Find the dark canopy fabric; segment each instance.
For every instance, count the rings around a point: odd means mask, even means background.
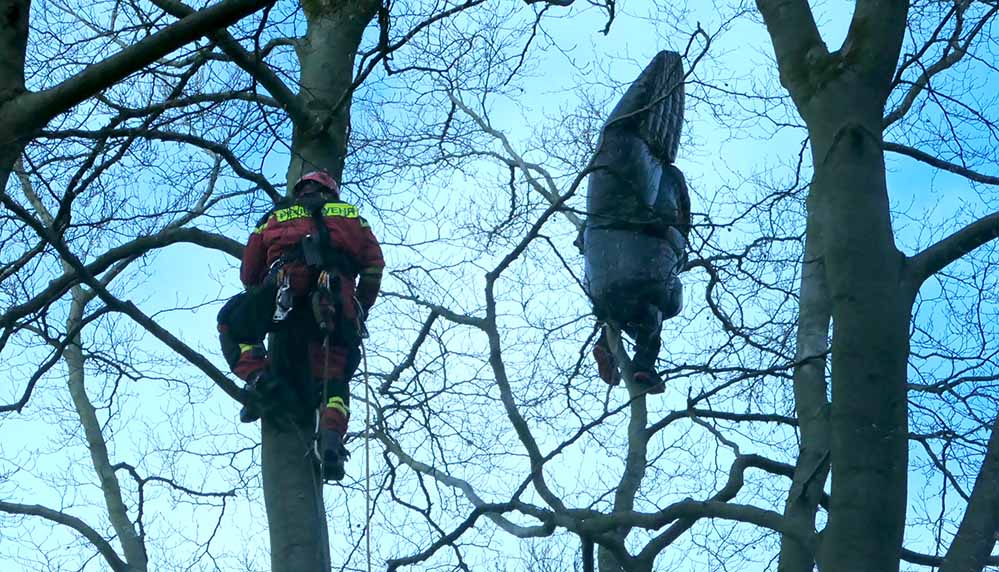
[[[661,310],[666,318],[678,315],[682,302],[682,286],[677,276],[682,269],[690,221],[690,200],[683,174],[672,163],[676,156],[683,119],[683,71],[681,56],[673,52],[660,52],[630,87],[615,108],[604,127],[594,163],[595,171],[590,175],[587,202],[588,215],[583,238],[586,285],[598,318],[622,322],[638,320],[645,313]]]

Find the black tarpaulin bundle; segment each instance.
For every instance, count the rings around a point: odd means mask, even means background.
[[[625,93],[604,126],[589,183],[587,202],[588,217],[584,232],[585,284],[599,318],[626,321],[633,319],[634,313],[648,311],[650,305],[659,308],[667,319],[679,313],[682,300],[682,287],[677,276],[682,269],[690,218],[689,196],[682,173],[672,164],[676,157],[683,117],[683,71],[681,56],[674,52],[660,52]]]

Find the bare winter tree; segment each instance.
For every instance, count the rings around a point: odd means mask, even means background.
[[[357,569],[370,540],[375,566],[391,569],[564,569],[595,566],[604,571],[716,566],[788,570],[898,569],[900,564],[982,571],[994,545],[995,295],[994,254],[983,246],[996,235],[995,206],[985,199],[937,222],[890,196],[886,152],[989,186],[996,147],[987,80],[994,74],[993,4],[986,2],[857,2],[843,47],[831,52],[821,38],[826,29],[805,1],[719,4],[703,28],[673,4],[641,16],[656,21],[662,46],[684,52],[690,128],[684,146],[695,201],[686,310],[668,325],[660,369],[670,389],[660,398],[609,388],[597,380],[587,353],[595,333],[575,247],[597,135],[610,105],[644,62],[603,82],[583,63],[574,73],[581,85],[538,109],[521,101],[548,57],[576,64],[560,23],[591,26],[603,43],[636,18],[615,3],[537,2],[224,2],[199,10],[173,0],[109,2],[81,11],[54,1],[29,15],[27,2],[2,3],[4,60],[0,72],[4,145],[0,342],[10,402],[2,408],[5,435],[55,419],[64,432],[39,444],[3,444],[0,489],[4,554],[32,569],[259,568],[268,546],[271,570]],[[355,454],[350,479],[323,492],[306,452],[312,428],[263,426],[262,437],[232,429],[237,388],[181,316],[200,306],[217,307],[220,291],[191,302],[166,299],[183,290],[160,248],[183,243],[219,273],[231,273],[246,229],[306,167],[330,169],[369,213],[388,251],[391,274],[369,329],[370,395],[355,384],[356,410],[372,407],[363,435],[374,464],[369,484]],[[741,166],[705,161],[706,124],[761,138],[789,137],[792,151],[776,164]],[[769,32],[784,93],[760,68],[734,73],[726,38],[761,14]],[[69,527],[82,548],[59,553],[30,527],[38,518]],[[52,468],[45,459],[73,441],[87,444]],[[268,526],[253,516],[260,474]],[[765,152],[761,145],[739,148],[754,160]]]
[[[227,1],[195,12],[170,26],[124,34],[135,39],[132,43],[119,36],[113,50],[99,50],[85,66],[71,65],[38,81],[36,62],[44,50],[30,52],[31,2],[17,0],[1,4],[0,45],[3,63],[0,99],[0,186],[5,189],[0,198],[4,206],[3,233],[5,261],[1,272],[5,298],[1,341],[7,366],[17,365],[20,361],[9,356],[25,334],[33,335],[52,348],[50,356],[36,365],[36,372],[18,380],[24,394],[3,411],[23,411],[39,380],[62,358],[67,368],[69,393],[90,453],[90,460],[104,497],[107,516],[121,549],[112,546],[110,537],[82,519],[64,511],[40,504],[0,501],[0,510],[8,514],[35,516],[72,529],[89,543],[88,552],[98,556],[113,570],[147,570],[148,557],[142,520],[144,485],[155,480],[195,495],[225,498],[233,493],[212,493],[188,489],[167,477],[139,475],[129,464],[112,464],[95,408],[85,388],[85,361],[100,363],[108,354],[87,354],[80,341],[81,331],[111,312],[123,312],[154,327],[156,323],[130,303],[118,299],[107,290],[107,283],[147,248],[180,241],[219,245],[220,241],[194,229],[180,228],[199,213],[195,208],[156,235],[137,238],[84,263],[94,253],[91,247],[72,239],[89,224],[74,225],[75,199],[88,196],[95,179],[110,165],[100,144],[92,153],[81,155],[83,165],[62,196],[55,195],[51,187],[40,193],[19,158],[53,119],[72,117],[80,103],[95,97],[174,51],[265,7],[269,2]],[[127,468],[137,478],[139,503],[128,510],[116,472]],[[67,292],[71,299],[61,332],[54,322],[61,318],[46,311]],[[46,279],[40,266],[50,256],[59,261],[54,279],[42,290],[32,290]],[[235,386],[201,356],[189,351],[188,355],[199,360],[234,395]],[[17,200],[7,191],[16,170],[24,200]],[[35,562],[59,567],[62,556],[48,556]],[[87,304],[98,297],[104,306],[88,313]],[[17,367],[5,367],[9,383],[14,384]],[[169,343],[177,343],[177,339],[159,327],[160,336]],[[63,47],[70,52],[75,48],[69,37]]]
[[[796,386],[800,421],[811,418],[817,424],[812,439],[803,432],[802,447],[814,457],[829,454],[832,483],[828,519],[815,559],[827,570],[886,570],[899,568],[906,517],[909,464],[908,370],[913,303],[926,280],[997,235],[998,216],[990,214],[907,257],[896,247],[885,175],[885,149],[920,155],[914,148],[885,142],[885,133],[922,97],[939,97],[942,93],[923,94],[939,81],[937,75],[956,64],[977,43],[988,45],[992,39],[980,37],[996,12],[995,7],[959,1],[945,7],[926,4],[858,2],[843,47],[830,53],[822,41],[807,2],[779,3],[759,1],[759,7],[772,38],[782,80],[807,126],[814,173],[808,197],[809,212],[798,348],[812,346],[810,355],[822,355],[826,330],[832,318],[831,389],[828,418],[824,414],[825,386],[818,362],[799,370]],[[981,570],[991,552],[996,530],[980,508],[991,504],[992,454],[988,452],[961,526],[943,560],[943,569]],[[811,520],[826,468],[801,454],[796,472],[799,490],[813,489],[808,495],[789,494],[787,512]],[[938,22],[927,44],[899,59],[909,23],[933,16]],[[812,552],[785,543],[784,562],[789,570],[812,569]],[[902,93],[893,105],[889,104],[894,89]]]
[[[996,177],[974,171],[995,157],[989,106],[963,75],[992,73],[990,25],[996,8],[986,3],[858,3],[842,49],[827,51],[807,2],[758,3],[776,50],[781,80],[804,121],[813,172],[810,184],[778,189],[752,206],[756,216],[786,202],[788,193],[803,198],[807,219],[795,331],[769,308],[746,303],[734,290],[741,278],[777,292],[788,285],[764,277],[789,261],[776,244],[797,239],[795,233],[759,233],[742,252],[730,247],[690,263],[707,274],[707,308],[736,343],[706,353],[734,351],[741,363],[728,371],[741,373],[688,398],[687,408],[650,422],[644,397],[603,415],[630,411],[622,479],[604,487],[565,488],[552,484],[562,472],[556,459],[575,442],[557,440],[547,451],[538,445],[537,433],[571,435],[538,410],[558,398],[529,380],[558,378],[535,361],[513,378],[505,347],[530,345],[511,332],[530,331],[513,314],[531,316],[531,300],[506,292],[516,311],[502,312],[503,296],[495,292],[519,264],[529,269],[531,247],[557,250],[559,232],[548,219],[564,212],[586,170],[555,171],[560,146],[540,144],[520,151],[486,114],[453,95],[453,102],[494,144],[466,147],[462,153],[496,158],[511,172],[511,213],[517,213],[517,183],[544,199],[535,218],[525,220],[507,255],[485,270],[485,297],[469,311],[458,311],[408,295],[404,299],[423,304],[435,318],[483,333],[501,404],[528,464],[501,501],[487,502],[474,483],[433,469],[456,447],[442,445],[433,465],[395,453],[414,468],[463,493],[475,509],[467,519],[419,556],[425,558],[454,543],[483,515],[517,537],[545,536],[562,527],[603,548],[602,569],[646,570],[700,519],[721,519],[751,524],[780,534],[780,569],[898,569],[900,562],[980,571],[988,562],[996,530],[990,516],[991,428],[995,418],[992,319],[995,309],[987,292],[992,256],[968,258],[970,291],[980,344],[910,357],[910,339],[937,347],[945,341],[928,314],[912,316],[923,283],[954,264],[998,235],[996,214],[987,214],[930,244],[894,231],[886,184],[885,152],[900,153],[979,183],[994,184]],[[671,458],[650,448],[648,439],[674,422],[691,418],[730,451],[729,480],[705,500],[662,501],[639,494],[648,470],[664,470]],[[946,487],[937,500],[947,507],[933,520],[940,556],[902,549],[909,500],[909,443],[920,443]],[[751,413],[697,410],[700,403],[741,385],[743,403],[760,404],[749,380],[780,376],[790,371],[796,415],[780,410]],[[744,452],[746,434],[733,433],[704,418],[748,423],[764,421],[796,429],[800,442],[792,463]],[[745,484],[747,467],[790,479],[782,511],[732,501]],[[936,358],[959,369],[929,384],[909,384],[912,366],[931,379]],[[928,419],[933,397],[958,388],[947,416]],[[485,235],[494,243],[517,218],[508,217]],[[517,285],[553,270],[525,270],[512,279]],[[610,506],[565,503],[565,495],[601,505],[602,498],[615,498]],[[744,361],[768,355],[777,361],[752,369]],[[535,519],[527,528],[505,515],[518,513]],[[914,254],[903,255],[896,241],[915,241]],[[702,252],[717,242],[706,223]],[[964,515],[955,531],[944,534],[956,511]],[[938,151],[919,150],[926,141],[946,141]],[[649,541],[627,536],[640,529],[654,531]],[[961,497],[968,507],[948,505],[947,493]],[[565,407],[574,412],[583,399],[565,398]],[[720,559],[736,558],[732,551],[715,547]],[[948,468],[947,455],[965,471],[961,475]],[[683,378],[681,368],[666,370],[674,382]],[[909,432],[910,421],[934,431]],[[635,509],[642,499],[654,508],[646,513]],[[941,306],[924,299],[919,306],[939,311]],[[707,362],[697,372],[702,379],[711,374]],[[778,319],[760,322],[752,316],[761,313]],[[732,275],[724,262],[731,260],[740,268]],[[819,518],[828,521],[820,535],[815,532]],[[885,132],[910,141],[885,141]],[[768,265],[748,270],[761,256]],[[554,343],[550,330],[540,344]],[[558,255],[563,263],[572,256],[564,250]],[[770,442],[771,456],[783,449]],[[612,425],[596,414],[602,429]],[[578,432],[591,430],[582,418]],[[382,437],[389,443],[398,426]],[[953,80],[943,74],[957,66]],[[394,565],[418,562],[406,557]],[[900,58],[905,38],[911,45]],[[825,488],[831,470],[833,489]]]
[[[151,335],[235,399],[239,389],[204,353],[165,326],[168,314],[183,309],[160,305],[155,313],[141,310],[133,295],[148,284],[141,278],[156,249],[185,242],[239,257],[242,245],[226,237],[233,218],[241,228],[283,194],[262,171],[270,153],[291,161],[286,176],[293,181],[306,168],[322,168],[343,176],[353,94],[377,69],[389,76],[425,72],[420,66],[433,56],[447,69],[468,47],[433,43],[457,31],[449,22],[483,1],[390,7],[376,2],[323,3],[224,2],[198,11],[179,2],[163,0],[148,6],[109,2],[84,10],[54,2],[49,10],[30,12],[27,1],[4,4],[5,71],[4,132],[4,309],[1,342],[8,355],[21,349],[9,379],[14,399],[2,409],[8,415],[39,403],[36,389],[65,366],[73,405],[86,440],[110,529],[89,523],[65,510],[6,500],[22,489],[5,471],[4,513],[40,517],[76,530],[112,569],[145,569],[155,549],[145,540],[150,490],[159,486],[222,509],[220,524],[229,498],[248,484],[245,463],[252,463],[256,449],[203,420],[197,428],[176,426],[181,435],[161,465],[169,474],[148,474],[140,462],[115,460],[114,443],[122,441],[120,382],[168,378],[186,389],[190,403],[203,403],[203,388],[188,383],[157,358],[145,363],[121,344],[141,347],[144,335]],[[314,465],[305,454],[311,445],[311,427],[276,428],[265,423],[260,453],[273,570],[327,569],[331,566],[323,500]],[[205,475],[227,458],[238,488],[217,493],[186,485],[177,475],[192,457],[205,461],[195,473]],[[211,548],[219,527],[194,536],[193,562],[216,558]],[[263,7],[263,14],[235,34],[225,27]],[[355,160],[354,174],[370,178],[378,163]],[[110,391],[85,386],[86,377],[116,381]],[[14,475],[31,463],[16,455],[9,460]],[[52,83],[27,90],[26,78],[40,77]],[[212,448],[189,447],[188,440],[217,440]],[[162,192],[151,198],[133,185],[137,182]],[[415,65],[396,67],[389,59],[413,58]],[[137,334],[116,316],[125,316],[145,334]],[[69,483],[60,489],[63,500],[75,493]],[[377,32],[362,51],[364,30]],[[503,19],[507,12],[498,11],[487,20]],[[400,49],[414,43],[416,56]],[[59,567],[64,555],[46,565]]]

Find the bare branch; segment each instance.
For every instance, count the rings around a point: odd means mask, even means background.
[[[281,105],[291,118],[300,128],[307,129],[315,127],[312,115],[307,110],[299,97],[263,62],[259,60],[250,52],[242,47],[232,35],[225,30],[208,32],[207,36],[214,42],[231,58],[234,63],[255,78]],[[154,4],[175,17],[183,19],[196,12],[191,8],[178,0],[151,0]]]
[[[745,483],[745,471],[750,467],[762,469],[770,473],[791,477],[794,472],[794,467],[768,459],[758,455],[739,455],[730,468],[728,480],[722,489],[710,498],[710,502],[727,502],[734,499]],[[693,526],[697,520],[696,516],[678,520],[665,531],[648,544],[642,551],[638,558],[651,561],[658,554]]]
[[[869,73],[881,91],[880,96],[885,99],[890,91],[892,77],[897,65],[902,42],[906,29],[909,1],[857,0],[847,37],[838,53],[844,62],[849,62],[851,66]]]
[[[939,568],[944,564],[946,558],[939,556],[934,556],[916,552],[905,548],[901,550],[901,559],[906,562],[930,567]],[[989,556],[984,563],[988,566],[999,566],[999,556]]]
[[[773,44],[780,73],[781,82],[796,99],[801,98],[806,100],[811,96],[814,89],[812,77],[815,66],[830,57],[828,51],[820,35],[810,8],[806,0],[756,0],[756,4],[763,17]]]
[[[918,149],[908,146],[891,142],[884,142],[883,146],[883,150],[897,153],[908,156],[919,161],[940,169],[962,176],[972,181],[992,185],[999,185],[999,176],[992,176],[980,173],[963,166],[958,165],[940,159]]]
[[[996,542],[996,534],[999,530],[999,488],[995,484],[999,476],[999,416],[992,425],[990,438],[982,465],[979,471],[961,523],[944,559],[940,572],[976,572],[982,570],[988,563],[989,557]]]
[[[399,568],[425,561],[431,557],[441,548],[452,544],[468,530],[474,526],[478,518],[486,514],[501,514],[512,511],[516,506],[512,503],[501,503],[499,504],[484,504],[476,507],[468,517],[451,532],[443,536],[422,552],[408,557],[389,560],[387,564],[387,572],[393,572]]]
[[[965,255],[999,236],[999,213],[993,213],[970,224],[908,259],[907,279],[912,287],[916,289],[928,278]]]
[[[90,286],[101,300],[111,309],[126,314],[169,347],[197,367],[235,400],[241,401],[243,396],[238,386],[219,370],[205,357],[188,346],[144,313],[133,302],[120,300],[110,293],[107,289],[68,248],[60,237],[33,217],[5,193],[0,192],[0,202],[27,224],[42,238],[51,244],[61,256],[62,260],[75,270],[80,280]],[[8,323],[12,309],[0,324]]]
[[[43,126],[54,117],[176,49],[218,29],[226,27],[271,3],[275,0],[224,0],[214,6],[187,14],[185,18],[157,32],[99,63],[91,65],[58,85],[40,92],[23,94],[0,108],[0,122],[15,126],[14,133],[24,133]]]
[[[262,175],[247,168],[233,153],[227,146],[195,135],[140,127],[141,128],[120,128],[102,129],[94,131],[76,129],[52,131],[42,131],[39,136],[54,139],[70,138],[101,139],[112,137],[142,137],[146,139],[182,143],[188,144],[208,151],[222,158],[238,176],[253,183],[267,194],[275,202],[281,198],[282,194]]]
[[[911,108],[918,96],[927,88],[934,77],[952,67],[964,57],[972,43],[999,9],[999,5],[995,6],[985,15],[978,22],[961,42],[963,15],[971,3],[967,0],[962,0],[951,9],[958,14],[958,22],[943,54],[940,59],[924,69],[923,73],[914,82],[901,102],[890,112],[885,116],[884,123],[885,127],[889,126],[901,119]],[[941,24],[942,27],[948,18],[944,18]]]
[[[63,512],[39,505],[25,505],[0,501],[0,510],[9,514],[37,516],[58,524],[71,528],[84,537],[95,547],[114,572],[126,572],[130,568],[117,554],[109,542],[96,531],[79,518],[67,514]]]
[[[51,281],[45,289],[23,304],[9,308],[4,314],[0,315],[0,327],[9,328],[22,318],[45,307],[64,294],[73,286],[83,281],[85,275],[97,275],[105,271],[117,262],[146,252],[152,249],[159,248],[178,243],[191,243],[224,252],[236,258],[241,258],[243,245],[227,237],[193,228],[179,228],[159,232],[155,234],[137,238],[129,242],[109,250],[84,267],[84,275],[74,270],[66,273]],[[8,202],[10,198],[4,197],[4,203]]]

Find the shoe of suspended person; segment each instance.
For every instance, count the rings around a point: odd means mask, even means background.
[[[597,364],[598,372],[599,377],[606,383],[613,386],[618,386],[621,380],[621,375],[615,359],[601,338],[593,348],[592,354]]]
[[[332,429],[322,429],[320,438],[323,479],[325,481],[339,481],[343,479],[345,475],[345,464],[349,456],[349,454],[343,443],[343,433]]]
[[[633,376],[633,380],[640,389],[646,393],[653,394],[661,394],[665,392],[665,386],[664,382],[655,371],[636,371]]]

